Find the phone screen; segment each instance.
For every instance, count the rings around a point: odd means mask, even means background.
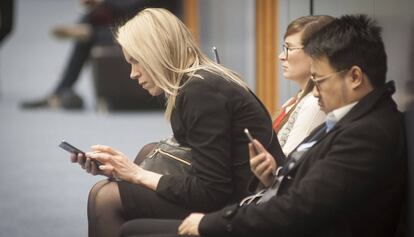
[[[63,141],[59,144],[59,148],[60,147],[65,150],[71,153],[76,154],[80,153],[84,154],[86,153],[77,148],[65,141]]]

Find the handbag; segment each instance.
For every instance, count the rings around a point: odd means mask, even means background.
[[[185,175],[191,173],[191,148],[180,145],[175,139],[174,136],[170,138],[166,138],[155,144],[154,148],[147,154],[145,159],[141,162],[140,167],[150,171],[165,175]]]

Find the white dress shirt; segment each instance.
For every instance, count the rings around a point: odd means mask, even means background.
[[[358,102],[359,101],[357,101],[334,110],[327,114],[326,119],[326,123],[329,124],[335,124],[345,116]],[[329,131],[332,127],[327,126]]]

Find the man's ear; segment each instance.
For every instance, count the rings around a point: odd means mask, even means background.
[[[359,66],[352,66],[349,71],[351,79],[351,83],[352,89],[355,89],[361,86],[364,82],[363,80],[366,76],[363,72]]]

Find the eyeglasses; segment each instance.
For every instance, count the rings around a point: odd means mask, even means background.
[[[303,49],[304,47],[305,46],[289,47],[288,45],[284,44],[281,46],[283,47],[283,51],[285,58],[286,61],[288,59],[288,55],[289,51],[290,51],[298,49]]]
[[[317,89],[320,90],[320,86],[321,82],[322,82],[328,79],[337,74],[343,73],[344,72],[348,70],[349,69],[343,69],[343,70],[331,73],[327,75],[317,78],[316,79],[314,74],[311,75],[310,79]]]

